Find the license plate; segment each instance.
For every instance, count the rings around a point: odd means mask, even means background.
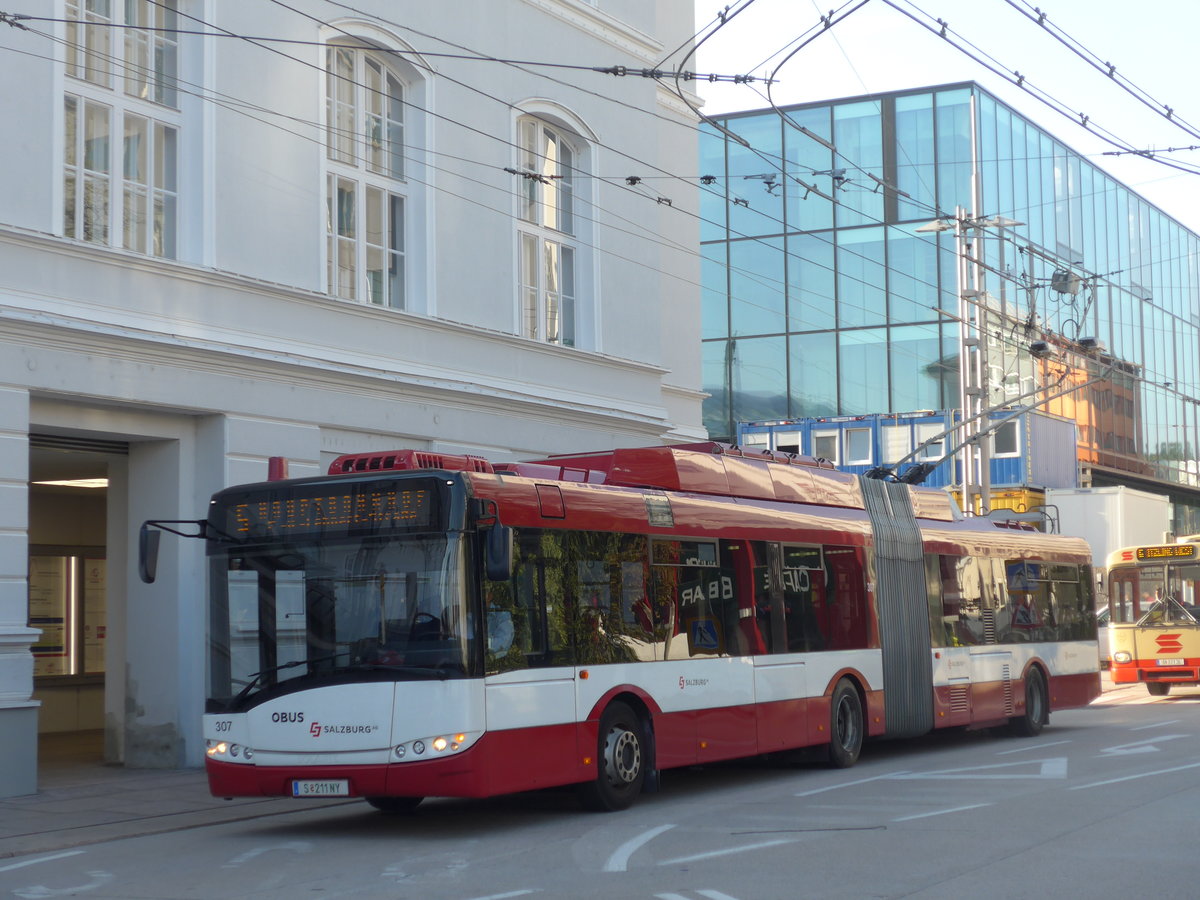
[[[1183,666],[1185,661],[1181,658],[1164,658],[1156,660],[1156,666]]]
[[[292,782],[292,792],[294,797],[336,797],[349,795],[349,785],[348,780],[297,780]]]

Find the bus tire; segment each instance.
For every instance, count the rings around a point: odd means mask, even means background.
[[[835,687],[831,702],[829,760],[830,765],[835,768],[849,768],[857,762],[861,751],[864,733],[864,719],[861,699],[854,685],[847,679],[843,679]]]
[[[1023,714],[1010,719],[1010,732],[1018,736],[1031,737],[1038,736],[1049,719],[1046,685],[1040,669],[1031,667],[1025,679],[1025,709]]]
[[[1165,696],[1169,693],[1170,687],[1170,683],[1164,682],[1146,682],[1147,691],[1153,696]]]
[[[424,797],[400,797],[383,796],[379,797],[365,797],[367,803],[384,814],[393,815],[399,815],[413,812],[422,801]]]
[[[588,809],[601,812],[622,810],[630,806],[642,789],[648,768],[647,745],[642,724],[635,712],[626,703],[614,702],[606,708],[601,718],[597,746],[597,774],[593,781],[582,784],[579,792],[582,805]]]

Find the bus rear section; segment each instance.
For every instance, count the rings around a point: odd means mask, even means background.
[[[1109,640],[1112,658],[1110,673],[1115,684],[1145,683],[1149,693],[1156,696],[1166,695],[1173,685],[1198,685],[1200,679],[1200,544],[1190,538],[1175,544],[1131,547],[1116,551],[1108,559],[1110,610]]]

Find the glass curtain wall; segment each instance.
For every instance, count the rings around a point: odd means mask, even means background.
[[[918,232],[918,227],[962,210],[984,218],[1002,217],[1021,224],[1000,231],[971,233],[986,269],[984,303],[990,325],[988,382],[994,401],[1012,400],[1039,385],[1048,392],[1087,383],[1052,407],[1079,422],[1081,461],[1118,474],[1200,488],[1200,238],[1045,131],[970,83],[730,116],[717,120],[741,141],[708,127],[701,137],[702,224],[705,422],[713,439],[731,440],[739,422],[959,407],[957,246],[953,232]],[[1056,366],[1030,357],[1028,344],[1043,339],[1050,343]],[[1184,502],[1177,528],[1200,532]]]

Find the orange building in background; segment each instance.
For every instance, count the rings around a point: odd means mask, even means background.
[[[1087,356],[1064,342],[1049,341],[1062,351],[1059,359],[1040,359],[1040,381],[1047,397],[1065,391],[1061,396],[1046,400],[1042,409],[1049,413],[1073,420],[1077,423],[1077,457],[1081,464],[1146,476],[1152,475],[1152,469],[1145,459],[1141,438],[1142,410],[1138,386],[1142,367],[1103,355],[1098,358]],[[1097,378],[1097,370],[1106,374]]]

